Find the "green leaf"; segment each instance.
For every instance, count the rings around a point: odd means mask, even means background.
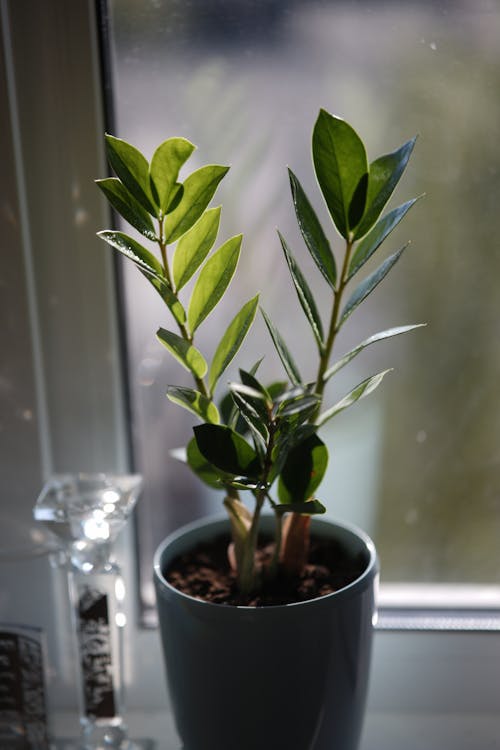
[[[304,395],[288,400],[283,401],[280,405],[277,411],[277,416],[283,418],[298,414],[305,414],[304,419],[313,412],[318,405],[320,399],[317,395],[312,394],[310,395]]]
[[[180,169],[190,156],[196,147],[186,139],[175,137],[166,140],[157,148],[152,158],[150,168],[150,177],[157,202],[163,213],[166,213],[174,196],[174,190]]]
[[[119,231],[104,230],[97,233],[97,235],[115,249],[131,260],[147,275],[155,278],[167,284],[160,261],[148,250],[135,240],[124,233]]]
[[[352,228],[349,221],[349,211],[357,188],[368,169],[365,149],[361,140],[352,127],[343,120],[321,110],[313,130],[312,146],[314,166],[319,185],[334,223],[342,236],[347,239]],[[359,214],[361,193],[357,193],[355,201],[356,206],[355,215]]]
[[[177,244],[173,259],[172,265],[175,288],[179,290],[187,283],[205,259],[215,242],[219,228],[221,207],[217,207],[206,211],[191,229],[180,238]]]
[[[362,175],[352,197],[349,207],[348,216],[348,223],[350,228],[352,229],[356,227],[362,218],[366,205],[368,182],[368,171]]]
[[[172,402],[185,408],[200,418],[204,421],[214,424],[218,424],[220,420],[219,414],[216,406],[211,400],[196,390],[184,387],[174,386],[169,386],[167,392],[167,396]]]
[[[416,324],[391,328],[375,334],[369,337],[356,347],[345,354],[344,356],[328,369],[323,378],[324,382],[328,380],[347,364],[362,351],[367,347],[374,343],[405,333],[420,327],[425,327],[426,324]]]
[[[400,222],[418,199],[419,198],[415,198],[394,209],[381,219],[377,223],[369,233],[359,242],[351,259],[349,266],[349,270],[347,280],[350,280],[354,275],[367,261],[376,251],[387,237]]]
[[[220,377],[226,369],[238,351],[242,344],[254,321],[258,305],[259,297],[258,294],[245,304],[233,319],[226,330],[216,349],[210,368],[209,375],[209,389],[212,394]]]
[[[202,424],[194,428],[195,437],[199,450],[209,463],[222,472],[235,476],[241,476],[258,479],[260,471],[260,463],[254,450],[238,433],[223,425]]]
[[[149,176],[149,165],[146,159],[139,150],[125,141],[110,135],[105,136],[108,160],[115,173],[129,191],[148,213],[154,216],[158,216],[158,210],[151,191]]]
[[[293,201],[298,222],[303,238],[310,253],[318,268],[330,286],[335,287],[337,275],[335,259],[328,240],[314,210],[307,197],[299,181],[289,168],[289,175]]]
[[[389,272],[394,265],[399,259],[401,255],[408,245],[406,245],[395,253],[387,258],[374,272],[360,283],[347,302],[342,312],[339,324],[339,328],[353,312],[379,284]]]
[[[167,215],[165,223],[166,242],[171,243],[178,239],[193,226],[204,212],[211,200],[220,182],[228,171],[229,167],[214,165],[208,165],[197,170],[188,177],[183,184],[184,190],[180,203],[172,212]]]
[[[279,515],[283,515],[286,513],[292,512],[307,515],[314,515],[323,514],[326,512],[326,508],[318,499],[314,499],[304,502],[295,502],[280,504],[275,504],[273,507],[274,511]]]
[[[235,272],[239,257],[242,239],[242,235],[238,235],[226,241],[206,262],[198,277],[191,296],[188,311],[188,324],[192,334],[221,299],[229,284]]]
[[[194,436],[189,442],[187,448],[187,462],[192,470],[204,483],[213,488],[221,490],[221,481],[217,472],[214,468],[205,458],[200,452]]]
[[[201,378],[206,374],[207,368],[207,364],[202,354],[189,342],[172,332],[160,328],[157,332],[157,337],[159,340],[182,365],[196,377]]]
[[[156,241],[156,236],[153,224],[149,214],[127,189],[118,178],[107,178],[105,179],[96,180],[96,183],[114,209],[130,224],[142,234],[152,241]]]
[[[328,451],[324,443],[317,435],[313,434],[308,438],[292,448],[289,453],[280,475],[278,486],[278,495],[281,503],[289,503],[304,502],[312,496],[322,480],[328,464]]]
[[[323,330],[321,320],[312,293],[285,240],[278,230],[279,236],[284,253],[300,303],[308,320],[321,352],[323,349]]]
[[[231,388],[232,397],[236,405],[239,412],[253,435],[256,449],[262,461],[263,461],[266,452],[269,435],[265,411],[263,416],[259,408],[260,405],[258,399],[245,397],[242,393],[240,385],[239,390],[233,385]]]
[[[336,404],[321,414],[316,423],[318,427],[325,423],[333,417],[353,404],[362,398],[368,395],[376,389],[386,374],[392,370],[388,369],[370,377],[364,380],[353,389],[342,399]]]
[[[275,347],[286,371],[293,384],[300,384],[302,381],[299,371],[282,337],[279,332],[263,309],[261,307],[261,311],[265,322],[270,334]]]
[[[368,190],[365,213],[355,233],[354,239],[359,239],[365,235],[375,223],[393,192],[405,169],[414,147],[416,139],[415,137],[404,144],[396,151],[380,157],[371,164],[369,170]]]

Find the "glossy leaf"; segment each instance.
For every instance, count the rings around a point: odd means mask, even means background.
[[[352,127],[345,121],[321,110],[314,127],[312,140],[313,160],[317,179],[331,216],[339,232],[344,238],[348,238],[351,227],[349,221],[349,213],[352,200],[360,182],[368,170],[365,148],[361,140]],[[362,196],[357,193],[356,204],[356,216],[360,211],[359,202]]]
[[[328,451],[324,443],[317,435],[313,434],[307,439],[292,448],[289,453],[280,475],[278,486],[278,495],[281,503],[292,503],[303,502],[312,497],[323,478],[328,464]]]
[[[204,421],[214,424],[218,424],[220,420],[219,414],[216,406],[211,400],[199,392],[190,388],[175,386],[169,386],[167,392],[167,397],[174,403],[183,407],[197,416]]]
[[[150,215],[143,207],[133,196],[118,178],[107,178],[105,179],[96,180],[96,184],[104,194],[111,205],[125,220],[147,238],[153,241],[157,240],[153,224]]]
[[[348,352],[330,368],[328,369],[323,378],[325,382],[328,380],[353,359],[362,351],[367,347],[375,343],[410,331],[424,326],[427,324],[415,324],[391,328],[375,334],[366,339],[360,344]]]
[[[412,138],[397,150],[389,154],[384,155],[374,161],[370,166],[369,171],[368,190],[365,213],[354,235],[354,239],[359,239],[365,235],[375,223],[393,192],[405,169],[414,147],[416,138]]]
[[[164,214],[171,204],[172,199],[177,191],[176,184],[180,168],[187,160],[195,149],[194,145],[184,138],[174,137],[166,140],[156,149],[152,158],[150,168],[150,177],[157,202]]]
[[[235,356],[242,344],[254,321],[258,305],[259,297],[257,295],[244,305],[230,323],[218,345],[211,364],[209,374],[209,389],[212,394],[220,377]]]
[[[359,223],[363,215],[366,206],[368,182],[368,172],[366,172],[360,179],[356,187],[349,205],[348,216],[348,224],[351,229],[355,228]]]
[[[268,316],[261,307],[261,311],[265,322],[268,329],[277,352],[290,379],[295,384],[299,384],[302,382],[298,368],[293,359],[281,335]]]
[[[167,284],[160,261],[148,250],[142,246],[139,242],[120,231],[105,230],[97,233],[97,235],[115,249],[131,260],[147,275],[155,278]]]
[[[283,401],[280,405],[277,411],[277,416],[282,418],[297,414],[301,414],[306,413],[306,415],[310,415],[318,405],[319,397],[314,394],[309,395],[307,394],[292,399]]]
[[[196,281],[190,300],[188,311],[188,323],[191,333],[195,331],[220,300],[227,288],[235,272],[241,247],[242,235],[238,235],[228,240],[207,260]]]
[[[373,392],[381,382],[384,376],[392,370],[388,369],[370,377],[364,380],[353,389],[341,400],[321,414],[316,423],[318,427],[322,425],[342,411],[361,399]]]
[[[239,412],[243,418],[253,437],[256,449],[259,456],[262,462],[265,455],[269,434],[265,417],[260,413],[258,401],[251,399],[245,397],[242,392],[232,388],[231,390],[233,399]]]
[[[279,504],[275,504],[273,507],[274,511],[279,515],[283,515],[291,512],[306,515],[317,515],[326,513],[326,508],[318,499],[313,499],[305,502],[295,502]]]
[[[208,165],[193,172],[183,183],[184,191],[180,203],[172,212],[167,215],[165,223],[165,235],[167,243],[172,243],[178,239],[194,225],[204,212],[211,200],[220,182],[228,171],[229,167],[214,165]]]
[[[204,483],[213,488],[221,490],[221,481],[217,472],[213,467],[200,452],[195,438],[193,437],[188,443],[186,455],[187,462],[192,470]]]
[[[360,269],[375,252],[393,230],[401,221],[409,210],[419,198],[415,198],[394,209],[381,219],[377,223],[373,228],[358,244],[353,254],[349,265],[348,280],[352,278],[356,272]]]
[[[213,246],[215,242],[219,228],[220,221],[221,207],[217,207],[206,211],[191,229],[180,238],[177,244],[172,263],[173,276],[175,287],[178,291],[186,284],[203,262]]]
[[[299,300],[321,351],[323,347],[323,329],[322,324],[313,295],[283,236],[278,232],[279,237],[292,278]]]
[[[201,378],[206,374],[207,368],[207,364],[202,354],[190,343],[176,334],[161,328],[157,332],[158,339],[182,365],[196,377]]]
[[[237,433],[223,425],[202,424],[194,428],[195,437],[199,450],[209,463],[221,471],[231,475],[258,478],[260,470],[260,465],[255,450]]]
[[[385,277],[401,256],[407,245],[389,257],[355,289],[353,293],[347,302],[342,312],[339,324],[339,328],[359,305],[360,305]]]
[[[335,287],[337,275],[335,259],[328,240],[324,232],[320,222],[299,181],[289,168],[289,176],[294,206],[300,230],[307,247],[318,268],[330,286]]]
[[[158,208],[155,203],[150,187],[149,172],[149,165],[146,159],[139,150],[125,141],[110,135],[105,136],[108,160],[117,176],[137,201],[153,216],[158,216]]]

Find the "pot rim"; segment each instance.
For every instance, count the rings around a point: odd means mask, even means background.
[[[369,559],[365,569],[361,575],[346,586],[329,594],[303,601],[277,605],[268,605],[261,607],[242,605],[228,605],[203,600],[180,591],[169,583],[163,574],[161,563],[165,550],[179,539],[201,528],[210,526],[229,525],[229,519],[220,513],[204,517],[184,525],[172,532],[160,543],[155,552],[153,560],[153,572],[157,596],[174,595],[190,603],[205,608],[229,611],[271,612],[288,608],[305,607],[330,602],[334,599],[338,601],[350,598],[371,585],[371,581],[378,576],[379,568],[378,557],[374,543],[368,534],[354,524],[330,518],[314,518],[312,522],[325,528],[334,527],[350,533],[361,541],[369,555]],[[273,518],[272,514],[263,514],[263,518]]]

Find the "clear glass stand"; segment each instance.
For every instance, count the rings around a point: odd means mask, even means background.
[[[77,475],[57,475],[45,484],[34,508],[34,518],[45,525],[57,537],[60,547],[52,559],[66,578],[73,633],[75,660],[77,666],[81,738],[75,746],[82,750],[136,750],[147,745],[130,741],[124,720],[123,641],[126,616],[124,609],[125,588],[120,568],[112,553],[113,544],[126,523],[135,505],[141,486],[141,478],[137,475]]]

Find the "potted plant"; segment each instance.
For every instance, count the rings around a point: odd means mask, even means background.
[[[318,433],[327,421],[373,391],[388,371],[368,376],[335,405],[323,405],[326,383],[368,346],[419,327],[411,324],[376,333],[334,362],[333,353],[338,331],[402,256],[404,246],[356,284],[366,264],[416,201],[411,200],[380,217],[406,166],[415,140],[369,164],[362,140],[348,123],[321,109],[312,133],[313,164],[319,187],[345,248],[337,260],[324,230],[296,175],[289,173],[294,210],[305,244],[330,290],[331,303],[326,327],[310,288],[283,235],[278,238],[303,311],[310,325],[318,353],[314,372],[303,375],[270,317],[261,312],[284,369],[284,381],[264,385],[259,377],[259,360],[230,385],[220,401],[215,390],[252,326],[259,304],[258,294],[247,300],[224,331],[209,363],[198,347],[198,329],[225,293],[236,269],[242,237],[231,237],[214,252],[221,209],[208,207],[227,168],[217,165],[202,166],[182,181],[178,174],[195,147],[183,138],[169,138],[157,148],[150,162],[136,149],[121,139],[106,135],[108,159],[116,175],[97,183],[117,212],[158,249],[155,254],[124,232],[107,230],[98,235],[135,263],[167,305],[175,330],[158,329],[158,339],[193,378],[193,387],[168,386],[168,399],[192,412],[200,421],[186,447],[185,460],[202,480],[223,490],[227,519],[198,522],[171,535],[158,549],[154,564],[160,626],[173,707],[184,750],[255,750],[256,746],[278,750],[354,750],[358,745],[368,682],[377,562],[373,544],[359,529],[314,518],[326,510],[316,495],[327,466],[328,450]],[[184,303],[185,286],[191,280],[189,303]]]

